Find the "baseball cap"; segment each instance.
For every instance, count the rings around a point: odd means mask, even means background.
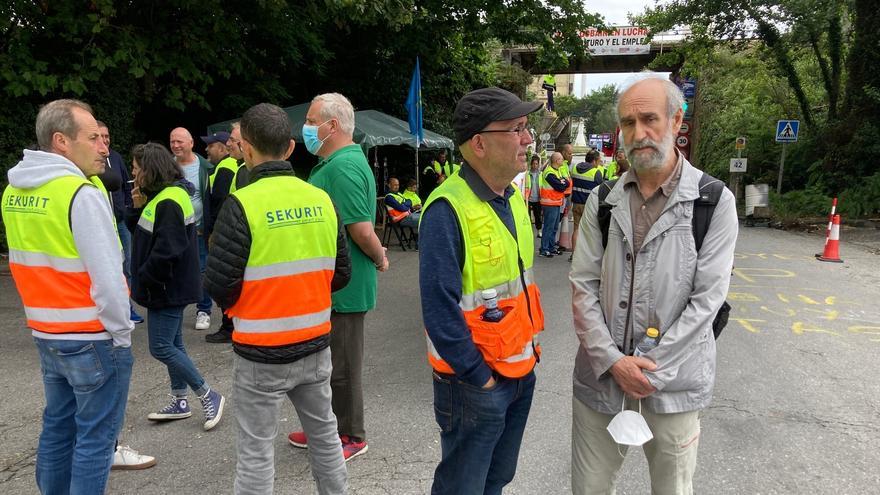
[[[225,144],[228,140],[231,135],[227,132],[223,131],[219,131],[207,136],[201,136],[201,140],[207,145],[218,142]]]
[[[459,146],[488,126],[491,122],[509,120],[524,116],[534,112],[541,108],[542,102],[524,102],[513,93],[497,87],[488,87],[469,92],[458,101],[453,116],[453,128],[455,135],[456,142]]]

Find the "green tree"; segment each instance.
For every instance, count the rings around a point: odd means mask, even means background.
[[[587,120],[585,132],[590,133],[613,133],[617,127],[615,103],[618,96],[618,89],[616,85],[608,84],[592,92],[584,98],[584,115]]]
[[[809,180],[831,192],[838,191],[855,182],[880,170],[880,98],[880,16],[875,2],[864,0],[675,0],[647,11],[637,19],[656,32],[678,25],[689,25],[692,34],[677,55],[683,57],[685,73],[700,74],[715,63],[716,48],[722,46],[735,51],[747,51],[760,59],[772,71],[786,81],[789,90],[781,103],[783,112],[773,118],[801,118],[807,139],[797,145],[808,161],[795,166],[812,171]],[[821,142],[813,136],[826,136]],[[793,109],[787,105],[791,100],[795,103]]]

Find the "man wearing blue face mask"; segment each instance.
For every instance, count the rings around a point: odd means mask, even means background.
[[[388,259],[374,229],[377,188],[374,177],[361,148],[353,142],[354,110],[347,97],[337,93],[317,95],[311,103],[302,132],[306,148],[311,153],[319,157],[319,162],[312,171],[308,181],[328,193],[338,210],[340,219],[346,228],[346,236],[351,259],[351,279],[347,287],[332,294],[331,331],[330,344],[333,370],[331,380],[333,410],[337,418],[339,433],[346,461],[367,451],[361,378],[362,374],[365,313],[376,306],[377,272],[388,270]],[[309,441],[303,431],[296,431],[289,434],[290,444],[305,449]]]

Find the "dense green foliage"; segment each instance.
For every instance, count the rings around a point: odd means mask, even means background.
[[[695,152],[695,160],[723,178],[734,151],[734,141],[739,134],[750,138],[746,154],[749,160],[746,182],[768,182],[774,185],[781,147],[772,140],[777,119],[794,118],[801,120],[800,141],[788,148],[783,191],[801,190],[814,194],[849,196],[841,208],[864,215],[880,210],[875,196],[867,194],[880,171],[880,10],[868,0],[674,0],[647,11],[639,20],[656,32],[685,24],[692,29],[683,48],[666,56],[684,61],[683,72],[699,76],[698,111],[699,146]],[[789,198],[792,206],[801,204],[794,195]]]
[[[583,55],[583,45],[575,29],[596,23],[579,2],[564,0],[514,3],[435,0],[312,0],[303,2],[232,0],[123,2],[110,0],[43,2],[13,0],[1,6],[0,87],[10,104],[0,110],[0,161],[6,166],[32,138],[32,130],[22,124],[32,122],[38,104],[59,97],[77,97],[92,103],[99,117],[110,125],[116,149],[149,138],[165,140],[168,129],[181,124],[198,131],[213,122],[234,117],[256,102],[269,101],[285,105],[300,103],[323,91],[339,91],[349,96],[358,108],[374,108],[405,117],[404,104],[416,55],[421,58],[426,127],[448,130],[451,109],[460,94],[488,83],[516,88],[523,76],[514,69],[499,67],[492,50],[500,44],[521,43],[537,46],[544,61]]]
[[[555,99],[556,112],[559,117],[566,117],[570,116],[583,118],[586,124],[584,133],[614,133],[617,124],[615,114],[614,103],[618,95],[618,88],[614,85],[606,85],[581,98],[569,95],[560,96]]]
[[[416,56],[420,57],[425,127],[449,135],[452,108],[462,93],[494,83],[524,95],[528,79],[522,70],[499,63],[496,49],[505,44],[526,44],[537,47],[545,70],[584,55],[583,40],[576,35],[580,27],[599,24],[597,16],[586,13],[581,2],[562,0],[515,2],[477,2],[462,0],[308,0],[300,2],[281,0],[150,0],[146,1],[82,0],[52,1],[10,0],[0,4],[0,89],[7,103],[0,108],[0,173],[19,159],[22,148],[34,141],[33,123],[39,104],[61,97],[76,97],[88,102],[111,129],[112,147],[125,153],[131,145],[150,139],[166,142],[169,129],[182,125],[199,134],[211,123],[236,117],[256,102],[267,101],[286,106],[308,101],[318,93],[337,91],[347,95],[358,109],[372,108],[405,118],[404,105]]]

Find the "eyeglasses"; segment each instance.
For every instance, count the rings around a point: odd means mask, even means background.
[[[526,135],[530,135],[528,127],[523,126],[519,126],[513,129],[505,129],[483,130],[478,132],[478,134],[487,133],[513,133],[520,137],[522,137]]]

